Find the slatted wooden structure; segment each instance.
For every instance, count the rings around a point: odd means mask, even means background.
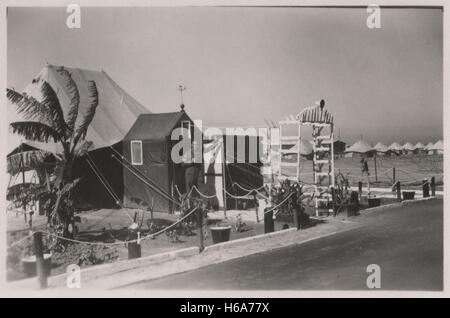
[[[314,191],[315,210],[316,216],[324,213],[328,214],[334,211],[329,207],[332,202],[332,192],[335,187],[334,166],[334,152],[333,117],[330,112],[324,109],[325,101],[322,100],[314,106],[305,108],[294,118],[279,122],[280,132],[280,152],[281,154],[279,174],[279,179],[290,179],[296,181],[300,181],[300,164],[301,126],[312,126],[313,148],[313,169]],[[293,141],[299,144],[296,162],[289,162],[285,160],[283,154],[290,151],[283,149],[283,145],[287,145]],[[283,168],[295,166],[296,172],[295,176],[283,174]],[[286,128],[293,125],[297,126],[295,135],[287,135]]]

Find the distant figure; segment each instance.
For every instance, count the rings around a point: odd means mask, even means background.
[[[362,165],[362,174],[365,175],[369,176],[370,175],[367,161],[366,162],[365,158],[362,158],[360,162]]]
[[[367,181],[368,195],[370,198],[371,193],[370,188],[370,180],[369,176],[370,176],[368,165],[368,164],[365,158],[362,158],[361,162],[362,166],[362,174],[363,176],[367,176]]]

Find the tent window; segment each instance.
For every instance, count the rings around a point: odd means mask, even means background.
[[[189,121],[182,121],[181,123],[181,127],[185,129],[185,130],[182,131],[183,135],[183,137],[190,138],[191,138],[192,132],[193,131],[191,131],[193,127],[191,127],[191,122]],[[186,136],[184,136],[184,134],[186,131],[187,130],[188,135]]]
[[[131,141],[131,157],[132,165],[141,165],[143,164],[142,147],[142,141]]]

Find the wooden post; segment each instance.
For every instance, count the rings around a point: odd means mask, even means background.
[[[239,203],[237,198],[234,198],[234,209],[237,209],[235,210],[239,209],[238,207],[238,203]],[[235,195],[236,197],[237,193],[235,187],[235,186],[234,182],[232,185],[233,195]]]
[[[400,201],[402,201],[401,190],[401,186],[400,181],[397,181],[396,184],[397,199]]]
[[[150,211],[150,217],[153,222],[154,217],[153,215],[154,203],[154,199],[152,196],[151,203],[152,201]]]
[[[43,251],[42,232],[36,232],[33,234],[34,240],[34,249],[36,260],[36,266],[38,278],[41,290],[42,289],[44,289],[48,287],[47,277],[48,275],[48,270],[46,269]]]
[[[256,197],[256,194],[254,194],[254,202],[255,206],[256,220],[258,224],[260,222],[258,212],[259,214],[259,205],[258,201]]]
[[[133,259],[142,257],[141,256],[141,247],[140,243],[136,242],[131,242],[129,243],[128,244],[128,259]],[[134,229],[129,229],[129,240],[138,240],[139,234],[137,233],[139,232]]]
[[[362,197],[362,183],[360,180],[358,183],[358,188],[359,198],[361,201]]]
[[[397,182],[396,181],[396,174],[395,167],[393,167],[393,183]]]
[[[335,191],[334,187],[331,187],[332,203],[333,215],[336,216],[336,198]]]
[[[204,245],[203,228],[203,209],[199,208],[197,212],[199,229],[199,239],[200,237],[199,248],[199,249],[201,253],[204,249]]]
[[[427,178],[423,179],[422,186],[423,198],[425,198],[429,197],[429,184],[427,179],[425,179]]]
[[[435,188],[436,190],[435,178],[433,175],[431,178],[431,195],[434,196],[435,196]]]
[[[301,225],[299,217],[299,206],[298,208],[297,204],[293,204],[293,212],[292,210],[293,216],[294,226],[295,226],[298,231],[301,227]],[[298,198],[294,198],[295,201]],[[295,189],[294,191],[296,191]],[[292,205],[291,206],[292,208]]]
[[[374,160],[374,164],[375,168],[374,166],[375,170],[374,168],[375,172],[375,181],[378,182],[377,171],[377,164],[376,160],[377,156],[377,154],[375,151]]]
[[[266,211],[264,211],[264,234],[274,232],[274,225],[273,214],[273,210],[271,211],[266,213]],[[264,209],[266,210],[268,210],[273,209],[270,207],[268,208]]]

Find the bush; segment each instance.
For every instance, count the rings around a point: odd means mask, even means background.
[[[103,245],[90,245],[75,243],[70,243],[63,249],[56,250],[53,252],[52,261],[59,265],[63,265],[76,264],[80,266],[93,265],[109,263],[114,262],[118,257],[118,252],[117,248],[109,246]]]

